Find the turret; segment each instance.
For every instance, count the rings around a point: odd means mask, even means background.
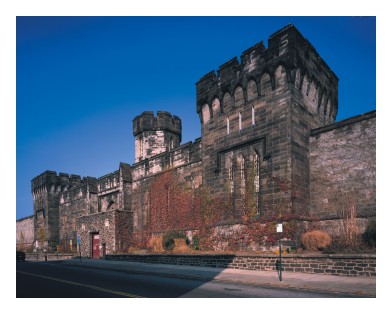
[[[38,244],[41,249],[44,248],[54,249],[59,242],[59,211],[60,195],[61,193],[81,184],[81,177],[78,175],[62,173],[57,174],[56,172],[47,170],[31,180],[31,189],[33,197],[34,215],[34,239],[38,241]]]
[[[201,153],[203,177],[203,184],[224,191],[225,187],[230,186],[234,205],[239,218],[244,207],[245,175],[240,171],[255,162],[252,169],[265,169],[257,174],[258,180],[255,184],[255,189],[259,190],[255,203],[262,206],[255,210],[260,212],[272,210],[277,199],[287,204],[286,209],[301,208],[308,208],[309,200],[308,188],[309,184],[309,162],[308,158],[309,144],[307,140],[310,130],[333,123],[337,114],[338,86],[338,79],[311,44],[291,23],[270,36],[267,47],[261,42],[245,50],[239,58],[235,57],[222,64],[216,71],[212,71],[203,76],[196,84],[196,110],[200,117],[202,140]],[[273,191],[268,181],[271,176],[288,177],[294,190],[300,181],[303,186],[301,194],[297,193],[296,198],[289,199],[286,194],[278,194]]]
[[[168,151],[180,145],[182,134],[182,127],[180,118],[167,112],[158,111],[156,117],[152,111],[147,111],[134,118],[133,123],[133,132],[135,139],[135,161],[138,162],[163,152]]]
[[[265,48],[263,42],[257,44],[243,52],[240,63],[236,56],[220,66],[217,71],[210,72],[204,76],[196,83],[197,103],[197,111],[203,124],[223,114],[227,115],[230,110],[245,102],[249,102],[255,99],[266,99],[269,95],[274,96],[268,89],[274,91],[283,84],[294,87],[302,99],[300,99],[310,113],[319,119],[320,123],[317,127],[334,122],[337,113],[338,87],[338,79],[308,40],[304,38],[294,26],[290,24],[270,36],[268,40],[268,48]],[[284,78],[284,82],[279,80]]]

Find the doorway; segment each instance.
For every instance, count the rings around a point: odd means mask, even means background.
[[[100,240],[99,233],[93,233],[92,236],[92,258],[95,259],[99,259],[100,257]]]

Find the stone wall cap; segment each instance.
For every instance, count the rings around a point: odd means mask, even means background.
[[[332,124],[315,129],[311,130],[310,135],[311,136],[315,136],[319,134],[334,130],[338,128],[346,126],[360,122],[366,120],[371,119],[376,117],[376,110],[374,110],[369,112],[352,117],[348,118]]]
[[[34,218],[34,215],[29,215],[31,216],[27,216],[22,218],[17,219],[16,222],[21,222],[21,221],[29,219]]]
[[[180,256],[189,257],[217,257],[215,258],[224,257],[231,257],[258,258],[277,258],[280,256],[276,254],[268,254],[246,253],[215,253],[211,252],[201,253],[175,253],[170,252],[166,253],[144,253],[122,254],[107,254],[114,257],[115,256],[119,257],[124,256],[157,256],[176,257]],[[376,254],[333,254],[311,253],[309,254],[288,254],[282,255],[282,258],[304,258],[343,259],[376,259]]]

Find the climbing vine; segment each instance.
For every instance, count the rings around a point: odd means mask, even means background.
[[[296,216],[293,211],[287,210],[290,197],[296,197],[291,188],[291,182],[284,178],[270,176],[268,179],[270,184],[283,195],[279,201],[261,215],[258,210],[258,194],[255,190],[255,174],[252,167],[246,170],[245,194],[243,194],[242,213],[234,208],[233,194],[229,188],[219,194],[212,192],[210,188],[204,186],[192,187],[185,183],[174,170],[169,170],[155,177],[151,182],[147,200],[148,206],[147,221],[145,230],[147,234],[144,238],[174,230],[179,231],[191,231],[198,250],[228,250],[233,251],[244,250],[253,246],[273,246],[277,243],[276,222],[284,222],[284,232],[281,236],[287,239],[291,239],[296,235],[297,229]]]

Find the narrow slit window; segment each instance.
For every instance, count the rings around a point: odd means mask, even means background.
[[[257,153],[254,156],[253,163],[254,161],[254,186],[255,196],[254,194],[255,200],[255,210],[257,215],[261,214],[260,213],[259,206],[259,199],[260,183],[259,185],[260,179],[260,174],[259,157]]]
[[[234,174],[233,161],[231,161],[229,167],[229,175],[230,189],[230,193],[233,194],[234,192]]]
[[[242,155],[240,162],[240,192],[242,197],[243,205],[244,206],[245,206],[246,198],[246,187],[245,170],[245,160],[243,156]]]
[[[240,111],[239,116],[239,130],[241,133],[242,127],[242,116]]]
[[[227,134],[230,134],[230,123],[229,118],[226,119],[227,123]]]
[[[140,160],[143,159],[143,138],[140,138],[140,143],[139,141],[140,145],[139,143],[140,153]]]
[[[252,126],[256,125],[255,124],[255,110],[253,106],[252,108]]]

